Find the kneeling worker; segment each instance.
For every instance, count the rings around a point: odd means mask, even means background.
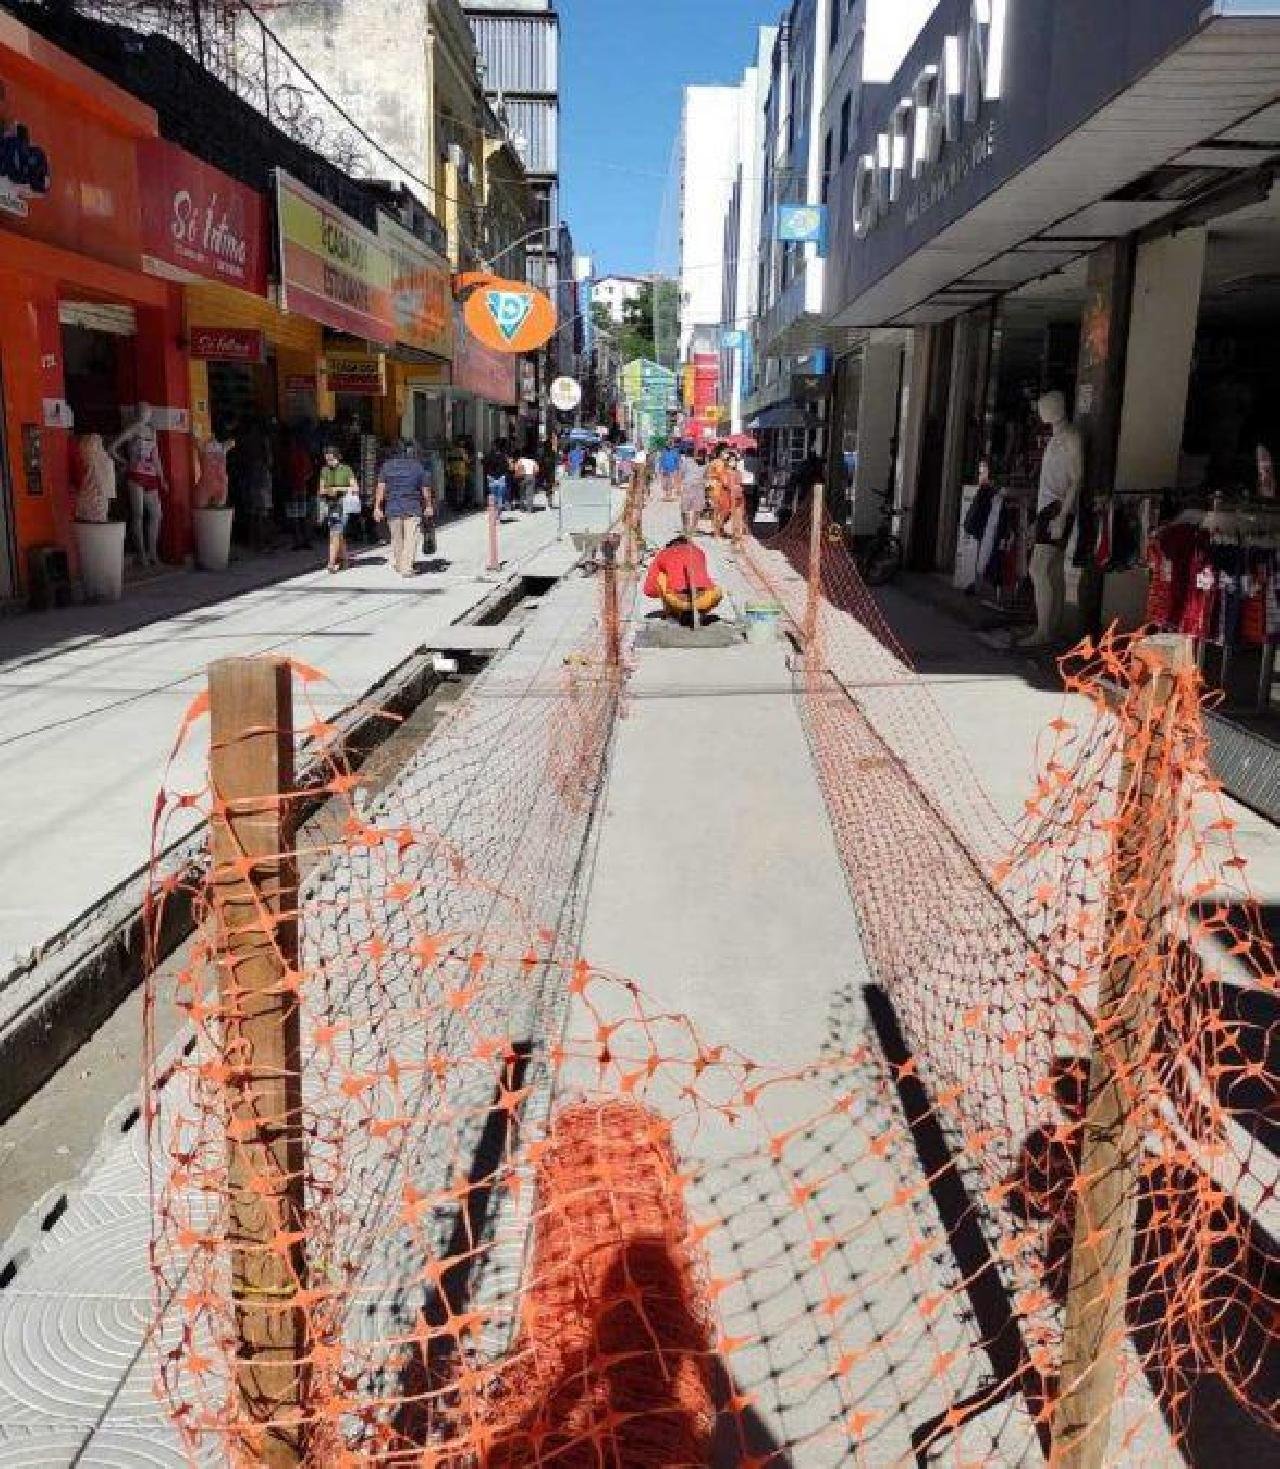
[[[681,534],[669,542],[652,563],[644,587],[646,597],[661,600],[668,615],[687,623],[713,611],[723,601],[723,593],[711,579],[705,552]]]

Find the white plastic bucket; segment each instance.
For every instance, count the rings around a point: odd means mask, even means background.
[[[230,544],[234,510],[229,507],[201,507],[194,512],[196,551],[196,563],[202,570],[213,571],[225,570],[229,563]]]
[[[81,577],[87,599],[96,602],[115,602],[120,600],[122,592],[124,548],[126,526],[124,522],[90,522],[76,521],[75,530]]]
[[[744,611],[744,623],[747,641],[755,645],[768,644],[776,641],[782,616],[782,608],[776,603],[761,603],[747,605]]]

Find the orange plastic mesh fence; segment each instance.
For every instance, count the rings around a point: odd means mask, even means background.
[[[1087,1462],[1091,1432],[1112,1463],[1171,1463],[1223,1423],[1274,1448],[1276,1413],[1276,971],[1207,760],[1195,670],[1162,676],[1126,641],[1081,650],[1068,667],[1069,701],[1047,736],[1039,780],[1015,832],[994,811],[837,538],[823,528],[816,639],[795,665],[796,694],[859,920],[867,983],[837,997],[826,1048],[798,1071],[726,1048],[580,952],[584,897],[636,619],[631,568],[562,584],[508,655],[481,677],[385,790],[372,798],[340,756],[315,674],[294,667],[304,737],[322,772],[305,799],[328,804],[290,834],[297,795],[273,803],[287,851],[228,859],[200,874],[157,879],[157,904],[190,885],[204,923],[180,988],[193,1039],[152,1061],[146,1104],[153,1167],[160,1390],[192,1456],[250,1463],[587,1466]],[[804,626],[810,528],[802,513],[774,545],[744,551],[751,579]],[[256,989],[228,929],[226,883],[255,893],[249,924],[277,978]],[[238,810],[209,789],[168,795],[156,838],[198,808],[233,830]],[[1128,1308],[1116,1313],[1105,1252],[1133,1209]],[[265,1005],[297,1039],[267,1066],[251,1046]],[[297,904],[272,902],[273,856],[299,867]],[[1063,1368],[1064,1312],[1090,1350]],[[1111,1356],[1117,1379],[1099,1391],[1092,1363]]]

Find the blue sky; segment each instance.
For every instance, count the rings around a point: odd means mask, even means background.
[[[572,228],[578,250],[594,254],[598,273],[637,273],[674,264],[671,260],[655,260],[661,213],[684,85],[736,82],[751,58],[756,25],[776,22],[785,0],[558,0],[562,32],[562,214]]]

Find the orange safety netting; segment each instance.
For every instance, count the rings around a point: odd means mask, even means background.
[[[732,1051],[581,953],[581,926],[612,742],[624,701],[635,585],[628,568],[565,584],[376,799],[338,754],[333,725],[313,711],[303,725],[319,771],[286,849],[157,882],[159,904],[188,887],[203,923],[179,990],[193,1038],[152,1061],[147,1110],[154,1176],[160,1387],[192,1458],[449,1466],[1041,1462],[1097,1429],[1111,1463],[1172,1463],[1210,1432],[1275,1446],[1277,1357],[1275,969],[1209,767],[1194,669],[1155,682],[1133,643],[1082,649],[1068,668],[1068,709],[1049,731],[1038,783],[1015,830],[988,804],[940,712],[827,527],[812,580],[804,515],[769,548],[749,543],[742,564],[813,638],[794,663],[796,693],[856,910],[867,983],[835,998],[828,1046],[800,1071]],[[246,924],[279,977],[255,992],[226,905],[251,879],[263,887]],[[1098,1276],[1076,1275],[1073,1310],[1094,1337],[1063,1373],[1063,1318],[1074,1248]],[[1116,1316],[1102,1258],[1116,1228],[1134,1243],[1127,1307]],[[213,789],[169,796],[171,820],[199,807],[225,828],[238,813]],[[267,1068],[250,1042],[273,1005],[294,1040]],[[1080,1424],[1092,1362],[1115,1344],[1116,1380]],[[300,870],[297,904],[270,902],[281,856]],[[1114,1180],[1133,1180],[1103,1218],[1093,1212]],[[295,669],[304,704],[319,687]]]

